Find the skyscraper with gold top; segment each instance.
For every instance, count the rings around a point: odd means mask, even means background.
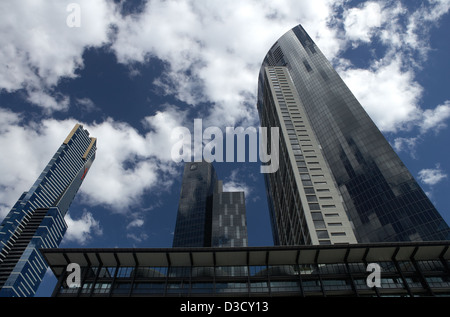
[[[28,192],[24,192],[0,225],[0,297],[29,297],[34,295],[47,269],[47,265],[39,252],[39,248],[53,248],[58,246],[62,239],[67,228],[64,218],[74,198],[95,158],[96,148],[96,138],[89,137],[89,132],[77,123]]]

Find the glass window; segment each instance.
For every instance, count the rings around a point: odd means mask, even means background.
[[[178,294],[184,294],[189,292],[189,284],[187,283],[177,282],[167,283],[167,293]]]
[[[323,220],[323,216],[322,216],[321,212],[311,212],[312,219],[315,220]]]
[[[320,210],[320,205],[317,203],[310,203],[308,204],[310,209],[311,210]]]
[[[302,180],[310,180],[310,178],[309,174],[302,174],[300,175]]]
[[[131,288],[131,283],[116,283],[114,286],[113,293],[116,294],[128,294]]]
[[[297,281],[271,281],[270,283],[271,291],[275,293],[276,292],[299,292],[300,290],[299,282]]]
[[[314,223],[315,228],[318,229],[325,229],[326,227],[325,222],[322,220],[315,220]]]
[[[108,293],[111,287],[111,283],[96,283],[94,289],[94,293],[100,294],[104,294]]]
[[[348,267],[350,272],[355,273],[359,273],[366,272],[366,266],[362,263],[348,263]]]
[[[381,287],[386,288],[403,288],[403,283],[401,279],[402,278],[381,278]]]
[[[237,293],[248,292],[248,286],[246,282],[234,282],[232,283],[226,283],[226,287],[225,289],[219,288],[219,290],[216,286],[216,291],[227,292]]]
[[[191,288],[191,293],[204,293],[209,294],[213,293],[214,289],[214,283],[204,282],[200,283],[192,283]]]
[[[249,267],[250,271],[250,275],[253,276],[267,276],[267,270],[266,266],[251,266]]]
[[[310,188],[304,188],[306,194],[314,194],[315,192],[314,188],[312,187],[308,187]]]
[[[136,293],[147,293],[164,294],[165,283],[136,283],[133,292]]]
[[[326,290],[346,290],[351,288],[350,283],[348,280],[344,279],[334,279],[330,280],[324,279],[326,280],[322,280],[323,285]]]
[[[251,282],[250,285],[250,291],[253,292],[265,293],[268,292],[268,283],[265,281],[261,282]]]
[[[325,230],[317,230],[316,233],[317,233],[317,237],[320,239],[325,239],[329,238],[328,232]]]
[[[331,236],[346,236],[346,233],[344,232],[333,232],[332,231]]]
[[[450,285],[450,280],[448,277],[444,276],[434,276],[430,277],[427,277],[425,278],[428,284],[432,287],[449,287]]]
[[[117,277],[120,278],[126,278],[131,277],[131,274],[134,268],[135,267],[120,267],[118,268]]]
[[[302,285],[304,290],[307,291],[321,291],[321,285],[319,280],[304,280],[306,281],[302,281]]]

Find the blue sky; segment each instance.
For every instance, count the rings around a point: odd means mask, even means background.
[[[174,142],[171,132],[178,126],[192,128],[194,118],[203,118],[203,127],[259,127],[259,121],[255,105],[258,73],[264,55],[277,39],[300,22],[330,60],[421,185],[446,220],[450,222],[449,197],[450,151],[448,147],[450,114],[450,95],[448,75],[450,71],[449,0],[407,1],[284,0],[274,1],[255,0],[127,1],[4,0],[0,4],[0,144],[3,154],[0,158],[0,220],[4,217],[23,191],[28,190],[75,123],[80,121],[98,140],[97,157],[66,218],[69,229],[60,247],[171,247],[183,166],[172,161],[169,150]],[[228,190],[246,190],[249,246],[272,245],[264,184],[259,162],[233,163],[215,163],[216,171]],[[68,27],[66,19],[71,13],[66,10],[69,3],[79,4],[81,27]],[[38,295],[49,296],[54,285],[54,278],[48,273]]]

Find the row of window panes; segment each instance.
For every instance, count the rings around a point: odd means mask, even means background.
[[[257,293],[264,293],[300,292],[300,285],[305,292],[326,290],[351,290],[351,281],[348,279],[328,279],[322,278],[321,280],[285,281],[272,281],[268,282],[264,281],[236,282],[205,282],[195,283],[171,282],[167,283],[147,282],[137,282],[133,284],[133,294],[145,293],[152,294],[179,294],[189,294],[199,293],[199,294],[248,292]],[[111,282],[97,282],[92,290],[93,283],[87,283],[83,285],[81,293],[86,294],[92,292],[95,294],[108,294],[111,290]],[[404,289],[405,285],[400,277],[393,278],[381,278],[381,289]],[[433,287],[449,287],[450,283],[442,277],[427,277],[426,280],[429,285]],[[112,292],[114,294],[129,294],[131,290],[131,283],[115,283]],[[357,278],[352,280],[358,290],[369,289],[366,279]],[[408,277],[404,279],[410,288],[422,288],[422,285],[418,279]],[[60,293],[78,293],[78,288],[62,288]]]

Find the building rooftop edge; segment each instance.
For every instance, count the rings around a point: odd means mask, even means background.
[[[40,249],[43,255],[56,277],[64,274],[66,267],[69,263],[76,263],[82,266],[110,266],[184,267],[188,266],[195,267],[231,266],[292,265],[352,263],[360,262],[367,263],[390,261],[427,260],[443,259],[450,260],[450,241],[428,241],[424,242],[395,242],[362,244],[330,245],[276,246],[259,247],[175,248],[74,248]]]
[[[128,252],[126,251],[139,252],[184,252],[188,251],[203,252],[209,252],[250,251],[273,250],[290,250],[333,249],[331,250],[354,248],[368,248],[391,247],[400,247],[443,246],[450,246],[450,241],[444,240],[442,241],[413,241],[365,243],[345,244],[323,245],[292,245],[270,246],[259,246],[237,247],[164,247],[158,248],[134,247],[121,247],[117,248],[113,247],[95,248],[43,248],[39,250],[44,253],[83,252]]]

